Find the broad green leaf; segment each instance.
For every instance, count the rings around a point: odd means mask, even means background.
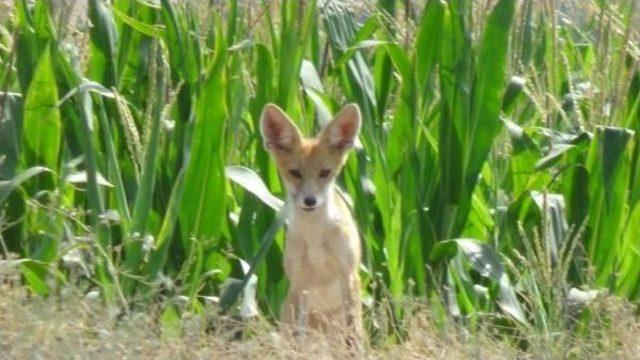
[[[552,143],[549,152],[541,159],[535,165],[536,170],[542,170],[547,169],[557,163],[559,159],[566,155],[569,155],[573,153],[584,151],[589,142],[591,135],[586,132],[581,133],[581,134],[561,140],[559,138],[553,139],[553,135],[551,138]],[[560,140],[559,142],[555,140]]]
[[[89,18],[92,23],[89,64],[88,74],[89,78],[109,88],[117,85],[118,71],[117,67],[118,51],[118,36],[113,15],[103,0],[89,0]]]
[[[155,248],[150,257],[146,270],[147,279],[151,281],[156,281],[158,275],[167,261],[172,237],[173,239],[175,226],[178,221],[181,203],[184,187],[184,170],[181,170],[172,188],[168,206],[158,234],[156,238]]]
[[[23,117],[22,113],[23,107],[23,99],[21,94],[13,93],[5,93],[0,99],[0,106],[2,110],[0,114],[2,121],[0,121],[0,158],[3,158],[0,162],[0,179],[8,179],[13,177],[17,166],[19,162],[20,152],[20,143]]]
[[[435,246],[432,255],[432,259],[441,259],[450,256],[455,256],[456,251],[460,251],[470,263],[474,270],[482,276],[490,279],[499,285],[498,304],[503,311],[521,323],[526,324],[527,321],[518,299],[502,264],[495,251],[488,246],[475,239],[460,238],[462,239],[449,240]]]
[[[58,103],[58,106],[60,106],[65,102],[74,96],[76,93],[81,92],[89,91],[97,93],[105,97],[113,99],[115,96],[114,91],[108,89],[99,83],[87,80],[86,79],[83,83],[75,87],[63,96]]]
[[[516,100],[520,97],[525,87],[526,80],[524,78],[516,76],[512,76],[510,80],[505,91],[502,101],[502,111],[507,114],[511,114],[517,102]]]
[[[58,169],[58,157],[61,145],[61,125],[59,108],[57,107],[58,99],[58,93],[50,51],[47,46],[40,58],[27,92],[24,104],[23,133],[24,142],[28,150],[25,155],[25,165],[43,165],[50,169]]]
[[[535,173],[535,165],[541,156],[539,148],[530,135],[521,127],[512,121],[504,120],[506,128],[511,139],[511,143],[513,148],[509,162],[511,173],[511,178],[512,184],[511,188],[512,196],[519,197],[523,192],[528,190],[542,187],[548,181],[546,173]]]
[[[636,204],[635,209],[631,212],[626,223],[620,250],[620,265],[618,286],[621,293],[632,298],[637,297],[640,293],[640,266],[637,265],[640,261],[640,243],[637,241],[640,237],[640,204]]]
[[[164,310],[160,318],[160,325],[162,337],[165,339],[177,338],[181,336],[182,330],[182,324],[180,316],[176,308],[172,305],[168,305]]]
[[[378,40],[363,40],[348,48],[344,52],[336,61],[336,66],[345,66],[350,59],[356,54],[358,50],[370,48],[374,48],[380,46],[390,44],[392,43],[388,41]]]
[[[444,12],[447,6],[446,2],[439,0],[430,0],[425,7],[416,38],[415,49],[415,73],[418,87],[417,89],[421,94],[423,100],[429,96],[428,92],[433,92],[433,89],[429,88],[430,78],[439,58],[440,48],[440,44],[442,37]]]
[[[633,132],[623,128],[607,127],[597,127],[595,136],[595,140],[591,145],[587,166],[589,173],[589,214],[585,238],[586,249],[593,264],[597,269],[596,274],[598,284],[612,286],[612,277],[617,272],[625,220],[629,210],[624,205],[628,195],[628,189],[631,170],[630,163]]]
[[[41,271],[43,266],[40,264],[31,261],[20,264],[20,269],[23,276],[24,276],[29,287],[34,293],[41,296],[45,296],[50,293],[50,289],[47,285],[45,281],[46,274]]]
[[[281,6],[282,26],[280,34],[280,39],[278,57],[278,64],[277,103],[287,110],[289,109],[295,88],[297,85],[303,58],[304,45],[310,41],[311,22],[313,21],[316,11],[316,1],[313,0],[308,3],[290,2],[286,2]]]
[[[240,294],[245,288],[251,279],[255,272],[257,267],[264,258],[272,244],[276,234],[284,224],[284,218],[282,212],[278,215],[262,238],[259,250],[252,259],[249,264],[250,265],[249,270],[245,272],[244,278],[240,281],[231,282],[224,293],[221,295],[220,304],[222,312],[228,311],[236,302]]]
[[[325,92],[323,86],[317,71],[313,64],[307,60],[303,60],[301,64],[300,77],[301,83],[305,90],[312,90],[321,93]]]
[[[508,42],[510,28],[515,9],[516,0],[500,0],[491,12],[487,21],[479,51],[477,63],[477,73],[473,91],[473,106],[468,131],[464,140],[466,147],[464,162],[465,181],[467,181],[467,186],[472,188],[494,140],[501,126],[499,117],[505,85]]]
[[[363,124],[362,131],[366,140],[373,141],[374,125],[373,121],[376,113],[376,98],[375,87],[372,74],[367,63],[366,59],[360,51],[356,51],[353,55],[341,69],[345,76],[342,81],[346,81],[343,86],[349,90],[346,95],[352,99],[356,100],[360,106],[363,116]],[[329,2],[322,9],[324,23],[331,46],[337,56],[341,56],[355,40],[357,35],[357,26],[354,20],[354,16],[349,7],[341,3]]]
[[[158,37],[162,35],[164,29],[156,25],[153,25],[142,22],[133,17],[129,16],[116,8],[117,7],[110,7],[116,17],[137,31],[141,32],[141,33],[151,37]]]
[[[33,12],[33,23],[35,32],[38,37],[42,39],[53,40],[56,38],[56,31],[51,18],[49,14],[50,14],[49,2],[44,0],[37,0],[35,4]]]
[[[503,226],[503,239],[508,240],[503,242],[501,250],[507,252],[514,248],[521,253],[525,241],[530,242],[539,237],[545,247],[554,261],[559,261],[559,251],[562,247],[564,242],[569,238],[569,227],[565,207],[565,198],[562,194],[546,193],[535,191],[525,191],[520,197],[509,206]],[[528,238],[522,239],[523,235]],[[521,233],[521,226],[524,233]]]
[[[211,239],[219,235],[225,215],[226,182],[224,172],[224,140],[223,136],[227,114],[224,92],[226,81],[223,70],[226,59],[226,55],[223,42],[220,33],[215,61],[207,73],[195,104],[196,112],[190,156],[186,168],[184,190],[180,214],[180,221],[185,243],[192,236],[203,239]]]
[[[445,14],[443,24],[445,30],[442,42],[440,75],[442,103],[440,123],[440,140],[439,147],[442,173],[441,182],[441,190],[433,205],[436,210],[436,230],[441,238],[457,237],[462,231],[471,207],[471,198],[480,173],[502,124],[499,118],[505,84],[508,42],[511,23],[515,9],[515,0],[500,0],[489,14],[475,63],[473,59],[467,34],[469,2],[453,3]],[[476,68],[471,71],[474,64]]]
[[[265,204],[278,212],[282,210],[284,203],[282,200],[274,196],[268,189],[260,177],[250,169],[240,166],[227,166],[225,169],[225,173],[228,178],[256,196]]]
[[[0,207],[2,206],[12,192],[17,188],[24,182],[35,176],[36,176],[45,172],[51,172],[51,170],[45,167],[37,166],[36,167],[32,167],[20,173],[10,180],[6,181],[0,181]]]

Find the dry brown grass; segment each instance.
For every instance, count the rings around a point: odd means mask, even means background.
[[[17,359],[219,359],[338,359],[349,357],[341,346],[311,336],[296,344],[287,342],[277,334],[275,328],[264,321],[241,324],[219,317],[204,324],[195,317],[184,316],[182,335],[170,337],[162,334],[154,311],[118,317],[117,311],[111,311],[100,303],[84,299],[77,291],[69,290],[47,299],[31,297],[24,288],[10,285],[6,282],[0,288],[0,358]],[[571,334],[565,333],[546,340],[533,333],[519,335],[530,345],[526,351],[517,350],[510,333],[500,338],[493,330],[477,331],[477,335],[470,335],[460,327],[452,323],[445,326],[446,331],[437,328],[426,310],[421,310],[406,323],[408,338],[404,343],[377,344],[366,349],[368,359],[554,359],[559,358],[592,359],[635,359],[640,351],[640,323],[628,304],[614,299],[605,299],[592,310],[601,316],[606,316],[610,325],[607,329],[592,329],[599,341],[578,341]],[[244,337],[239,340],[237,334],[240,327],[244,330]]]
[[[21,291],[5,289],[0,295],[0,348],[4,350],[2,357],[17,359],[31,358],[54,359],[74,358],[83,359],[112,359],[116,358],[155,359],[223,359],[324,359],[345,358],[349,355],[338,344],[331,344],[316,337],[308,337],[298,345],[288,343],[275,333],[273,328],[258,323],[245,326],[245,332],[250,333],[243,340],[234,339],[233,330],[219,330],[212,333],[205,332],[202,325],[186,320],[188,330],[179,338],[163,337],[153,317],[146,314],[138,314],[116,321],[114,316],[105,307],[78,298],[74,295],[64,298],[46,300],[30,298]],[[509,351],[487,342],[484,347],[471,343],[465,344],[438,336],[428,327],[415,332],[411,340],[401,345],[389,345],[367,349],[369,358],[425,359],[456,359],[473,357],[512,358]]]

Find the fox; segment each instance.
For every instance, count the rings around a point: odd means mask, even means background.
[[[348,345],[357,349],[361,347],[363,336],[359,268],[361,257],[360,235],[348,204],[339,192],[335,183],[346,161],[349,150],[353,148],[361,127],[361,112],[356,104],[347,104],[315,138],[304,137],[289,116],[275,104],[267,104],[263,109],[260,124],[264,147],[270,154],[275,163],[287,193],[287,224],[283,265],[289,286],[280,315],[280,321],[289,328],[303,331],[307,329],[330,335],[341,334]]]

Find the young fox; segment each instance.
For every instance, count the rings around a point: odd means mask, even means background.
[[[265,147],[275,159],[280,174],[288,193],[289,219],[284,260],[284,269],[289,281],[289,289],[282,309],[281,320],[288,325],[316,330],[329,334],[343,334],[350,341],[360,342],[362,334],[361,313],[360,280],[358,272],[361,253],[358,231],[347,205],[335,188],[334,183],[359,132],[361,120],[360,110],[356,104],[347,105],[317,138],[304,138],[295,125],[281,109],[271,103],[264,108],[261,120],[261,130]]]

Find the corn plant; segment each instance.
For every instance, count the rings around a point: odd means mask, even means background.
[[[635,300],[640,296],[640,270],[637,266],[640,231],[640,53],[634,0],[583,3],[574,24],[567,12],[573,3],[500,0],[487,3],[429,0],[417,7],[413,2],[250,1],[208,2],[88,0],[86,10],[74,2],[18,1],[0,26],[0,232],[3,256],[20,269],[24,282],[36,295],[51,296],[70,283],[88,292],[99,290],[105,302],[128,310],[160,301],[167,310],[163,319],[172,319],[176,310],[171,299],[186,298],[191,309],[201,313],[205,299],[218,299],[220,311],[236,311],[236,301],[257,277],[256,296],[262,314],[276,320],[288,285],[281,268],[286,217],[282,211],[283,188],[260,140],[258,126],[263,105],[273,101],[288,112],[306,134],[323,127],[344,102],[356,102],[363,111],[363,129],[355,151],[350,157],[338,184],[349,195],[362,238],[364,252],[361,270],[370,315],[382,310],[382,302],[391,300],[392,331],[402,334],[403,298],[425,298],[443,316],[449,314],[475,330],[483,313],[518,330],[532,329],[547,334],[571,323],[549,321],[562,312],[561,300],[573,287],[591,286]]]

